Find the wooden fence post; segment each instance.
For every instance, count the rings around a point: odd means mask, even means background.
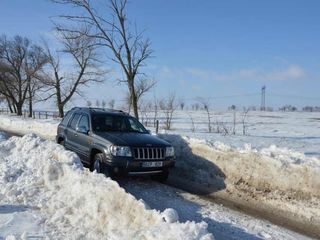
[[[156,134],[158,134],[159,128],[159,120],[156,120]]]

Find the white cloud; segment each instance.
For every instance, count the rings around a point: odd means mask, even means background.
[[[281,81],[300,80],[304,79],[307,75],[306,71],[301,67],[297,65],[290,65],[284,68],[271,70],[270,71],[258,69],[242,69],[230,72],[222,73],[215,70],[211,70],[196,68],[172,68],[167,66],[159,68],[159,72],[162,78],[167,78],[194,79],[208,81],[212,80],[219,81],[245,81],[243,80],[252,81],[261,81],[265,82],[270,81]]]
[[[302,79],[307,76],[307,75],[304,69],[299,66],[295,65],[291,65],[293,66],[290,66],[285,69],[280,70],[272,72],[264,76],[265,79],[270,81],[271,80],[297,80]]]

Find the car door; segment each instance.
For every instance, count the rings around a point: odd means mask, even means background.
[[[71,121],[69,121],[66,133],[65,146],[66,148],[76,152],[76,153],[80,153],[78,152],[77,143],[77,139],[78,133],[76,132],[76,128],[78,124],[79,120],[81,116],[79,113],[75,113],[72,118]]]
[[[91,137],[89,134],[90,127],[89,116],[86,114],[81,114],[81,116],[76,129],[77,131],[78,129],[77,134],[76,145],[78,149],[79,154],[82,160],[89,162],[90,158],[89,160],[91,141]]]

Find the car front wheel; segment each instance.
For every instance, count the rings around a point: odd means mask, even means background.
[[[92,161],[90,170],[93,171],[97,171],[95,172],[105,174],[108,178],[109,176],[109,175],[105,164],[103,160],[104,160],[104,157],[103,153],[99,153],[95,154],[93,161]]]

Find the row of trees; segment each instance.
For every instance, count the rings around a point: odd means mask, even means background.
[[[117,81],[127,86],[128,90],[127,102],[134,113],[135,117],[139,118],[138,103],[142,96],[157,84],[155,80],[149,80],[141,70],[151,56],[152,52],[149,39],[143,39],[143,34],[132,27],[127,17],[126,9],[127,5],[127,0],[107,0],[108,5],[95,5],[89,0],[51,0],[57,4],[69,5],[78,10],[77,15],[62,15],[54,22],[57,35],[61,45],[59,49],[51,49],[45,41],[41,46],[33,43],[27,38],[19,36],[10,39],[4,35],[0,37],[0,97],[6,101],[11,111],[21,115],[23,107],[28,103],[30,116],[32,112],[33,101],[43,101],[54,97],[60,116],[64,115],[65,106],[75,94],[81,94],[81,86],[88,86],[91,82],[101,83],[107,71],[102,66],[101,59],[110,59],[122,69],[123,77]],[[66,59],[72,62],[68,67],[63,63]]]
[[[55,100],[60,116],[64,116],[64,107],[76,93],[80,93],[81,86],[86,85],[91,82],[101,82],[104,72],[100,70],[96,56],[95,49],[91,46],[90,39],[85,38],[71,40],[65,35],[60,38],[62,46],[59,50],[51,50],[45,41],[42,46],[32,43],[27,37],[16,36],[10,39],[3,34],[0,39],[0,93],[6,101],[11,112],[15,112],[19,115],[22,115],[22,110],[25,105],[28,105],[30,118],[32,115],[33,105],[35,101],[43,101],[52,98]],[[62,66],[61,58],[67,58],[73,63],[69,66]]]

